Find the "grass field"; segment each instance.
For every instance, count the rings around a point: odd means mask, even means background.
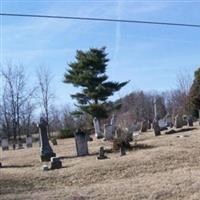
[[[200,127],[196,126],[198,130],[169,135],[164,135],[157,137],[150,131],[141,135],[138,139],[139,147],[128,152],[126,156],[120,157],[119,152],[107,154],[110,159],[102,160],[97,160],[95,154],[101,145],[104,145],[108,148],[112,148],[110,143],[94,139],[94,141],[89,143],[89,150],[92,155],[84,157],[76,157],[74,139],[58,140],[58,145],[52,147],[58,156],[66,157],[62,160],[63,165],[62,169],[43,172],[41,168],[42,164],[40,161],[38,144],[34,144],[34,147],[29,149],[1,151],[1,161],[4,167],[0,169],[0,200],[20,200],[27,199],[42,200],[49,199],[83,200],[92,199],[101,200],[105,199],[116,200],[131,199],[138,200],[145,199],[152,200],[156,199],[163,200],[169,199],[194,200],[200,200]],[[179,135],[186,135],[189,137],[176,137]]]

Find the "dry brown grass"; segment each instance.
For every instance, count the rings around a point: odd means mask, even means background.
[[[190,132],[167,135],[163,135],[159,137],[155,137],[152,132],[143,133],[138,140],[139,147],[129,152],[124,157],[120,157],[119,153],[114,153],[108,154],[109,159],[103,160],[97,160],[95,155],[80,158],[74,157],[75,153],[75,145],[73,139],[59,140],[58,145],[53,147],[58,156],[70,157],[62,160],[63,164],[63,168],[58,170],[43,172],[41,169],[42,163],[40,163],[39,148],[36,143],[32,149],[12,150],[1,152],[1,161],[5,167],[0,169],[0,200],[14,200],[32,199],[36,200],[55,199],[83,200],[94,199],[98,200],[107,199],[114,200],[133,199],[145,199],[152,200],[156,199],[163,200],[169,199],[200,200],[200,127],[199,129]],[[89,147],[90,153],[95,153],[102,144],[111,147],[110,143],[95,140],[89,143]],[[177,135],[187,135],[191,136],[178,138]]]

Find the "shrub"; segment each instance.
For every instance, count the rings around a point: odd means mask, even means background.
[[[62,128],[59,132],[58,138],[61,139],[67,138],[71,138],[74,137],[74,130],[67,128],[63,129]]]

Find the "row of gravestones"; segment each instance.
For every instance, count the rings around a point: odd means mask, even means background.
[[[3,151],[8,150],[9,150],[9,142],[8,138],[2,138],[1,141],[1,146]],[[31,136],[27,136],[26,139],[26,146],[27,148],[31,148],[32,146],[32,138]],[[23,144],[20,140],[18,143],[18,149],[23,149],[24,147],[23,148]],[[13,149],[16,149],[16,144],[13,144]]]
[[[97,118],[94,118],[93,121],[95,131],[95,135],[97,139],[103,138],[103,136],[105,140],[109,140],[113,139],[115,132],[116,124],[115,126],[116,122],[116,119],[114,115],[113,115],[111,119],[111,120],[110,124],[104,124],[104,131],[102,132],[100,128],[99,122]]]

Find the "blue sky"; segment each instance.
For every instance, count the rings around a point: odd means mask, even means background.
[[[86,50],[91,47],[99,47],[106,46],[109,54],[110,62],[108,66],[108,74],[111,80],[120,81],[132,80],[129,84],[114,96],[113,99],[118,98],[136,89],[142,89],[146,91],[156,90],[160,91],[175,88],[177,75],[181,71],[193,74],[194,70],[200,66],[200,28],[195,28],[158,26],[139,24],[130,24],[68,20],[25,18],[1,17],[1,63],[5,64],[9,59],[14,63],[23,63],[29,75],[30,81],[34,82],[34,73],[39,66],[44,66],[49,67],[54,76],[53,90],[55,91],[56,99],[56,104],[73,104],[70,95],[76,91],[71,85],[67,85],[62,83],[64,71],[68,68],[67,63],[73,61],[77,49]],[[97,1],[93,0],[89,1],[55,1],[51,0],[47,1],[38,0],[33,1],[1,0],[1,12],[35,14],[91,17],[157,21],[200,24],[200,1],[121,1]]]

